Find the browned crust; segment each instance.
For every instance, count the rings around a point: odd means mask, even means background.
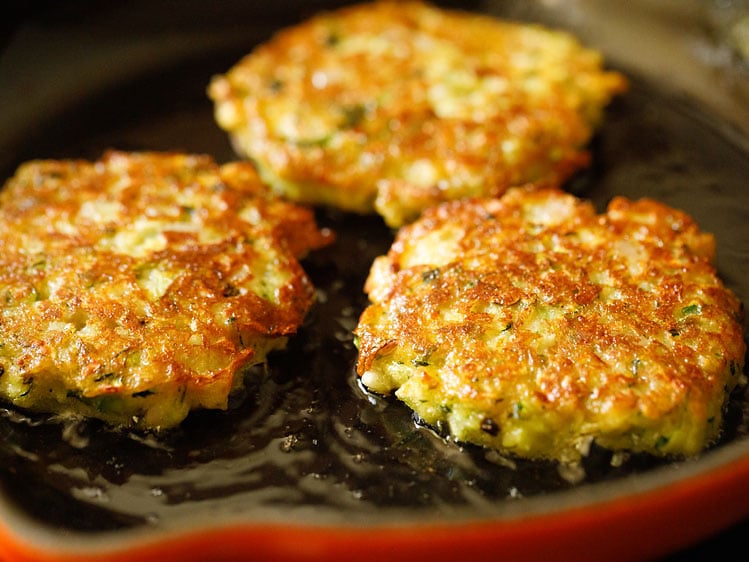
[[[529,183],[558,185],[590,160],[585,147],[601,120],[603,107],[627,86],[622,74],[603,70],[600,54],[582,47],[572,36],[535,26],[506,22],[485,15],[440,9],[421,2],[378,2],[361,4],[326,13],[282,31],[250,53],[224,75],[215,77],[208,91],[215,103],[217,121],[231,136],[238,150],[258,163],[264,178],[287,197],[359,212],[379,212],[392,227],[414,219],[421,210],[442,201],[471,196],[498,196],[511,186]]]
[[[711,262],[715,252],[714,237],[701,231],[687,214],[652,200],[613,199],[605,215],[597,215],[590,204],[556,190],[510,190],[504,198],[447,204],[427,211],[419,221],[401,230],[388,255],[377,259],[366,285],[373,304],[363,312],[356,332],[359,339],[358,373],[378,391],[393,390],[430,423],[449,422],[456,437],[524,456],[575,460],[588,438],[611,448],[666,454],[696,454],[718,435],[724,400],[741,378],[745,352],[740,301],[720,281]],[[480,428],[481,420],[491,420],[492,433]]]
[[[192,407],[226,408],[228,394],[242,382],[242,369],[264,360],[268,350],[279,347],[300,326],[313,299],[313,288],[296,258],[329,242],[331,234],[318,230],[311,211],[270,197],[248,163],[218,165],[208,156],[173,153],[128,153],[111,151],[97,161],[35,161],[24,164],[0,193],[0,325],[2,332],[0,394],[24,408],[81,413],[117,423],[164,427],[178,423]]]

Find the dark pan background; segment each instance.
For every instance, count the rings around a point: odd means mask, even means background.
[[[214,124],[204,89],[211,74],[222,72],[275,29],[307,17],[318,10],[348,3],[317,0],[269,1],[136,0],[114,3],[74,0],[64,2],[38,1],[8,3],[0,25],[0,174],[5,180],[20,162],[33,158],[98,157],[105,148],[204,151],[222,162],[234,157],[226,137]],[[747,2],[632,2],[624,18],[615,2],[444,1],[439,4],[495,11],[504,15],[569,27],[584,39],[609,50],[611,63],[631,73],[635,87],[626,100],[614,102],[607,128],[594,142],[595,165],[568,186],[602,205],[625,188],[627,196],[652,194],[694,213],[702,226],[728,242],[720,247],[719,267],[728,285],[748,299],[749,247],[749,185],[749,64],[742,58],[741,37],[735,37],[736,22],[749,13]],[[353,352],[343,335],[364,303],[358,290],[370,257],[387,248],[387,232],[377,220],[355,220],[324,214],[320,216],[353,236],[350,245],[339,252],[359,253],[369,235],[380,237],[345,268],[336,269],[325,256],[306,264],[333,298],[330,306],[349,306],[353,309],[325,324],[317,315],[317,324],[294,352],[307,359],[317,357],[310,345],[330,345],[332,358],[319,367],[322,377],[337,365],[344,372]],[[384,444],[395,435],[403,438],[410,418],[391,404],[372,405],[362,396],[348,402],[343,396],[355,386],[349,380],[320,408],[380,444],[387,462],[403,463],[397,456],[407,449]],[[37,486],[44,474],[29,475],[29,466],[3,449],[0,483],[17,501],[30,502],[31,515],[55,524],[54,506],[62,513],[69,498],[64,486]],[[36,417],[34,428],[18,430],[16,421],[0,423],[0,436],[15,447],[38,455],[45,448],[49,464],[60,459],[59,429]],[[735,560],[745,559],[749,519],[704,542],[662,560],[670,562],[713,560],[717,551],[735,553]],[[83,427],[79,437],[92,441],[94,460],[67,460],[108,478],[112,486],[128,472],[105,466],[109,448],[123,443],[96,438],[94,429]],[[211,435],[197,430],[195,421],[186,434],[199,443],[170,442],[185,454],[211,455]],[[92,522],[100,514],[82,508],[67,516],[66,527],[95,530],[109,525]],[[564,487],[542,467],[530,470],[537,479],[526,488],[527,495]],[[263,390],[273,401],[288,387],[290,366],[280,361],[274,385]],[[324,435],[319,426],[307,427],[308,418],[289,418],[302,441]],[[650,52],[658,39],[646,26],[667,19],[678,32],[664,35],[659,52]],[[452,497],[447,476],[422,484],[441,499]],[[393,424],[381,433],[363,427],[356,407],[371,408],[375,426]],[[734,434],[746,432],[742,396],[733,411]],[[643,45],[627,45],[648,52],[647,60],[621,50],[629,37],[642,37]],[[429,438],[419,434],[417,446],[439,457],[441,449]],[[147,474],[160,455],[135,461],[134,472]],[[614,19],[622,16],[620,36],[612,33],[607,15]],[[342,278],[358,289],[353,294],[336,288]],[[112,528],[134,524],[124,516],[110,520]],[[704,66],[686,66],[695,53]],[[263,414],[249,405],[245,413],[251,418]],[[629,468],[647,471],[647,460]],[[617,478],[619,474],[599,473],[598,479]],[[701,38],[690,43],[677,38],[693,36]],[[220,428],[234,428],[231,416]],[[384,488],[373,485],[368,493],[373,495]],[[324,464],[317,471],[335,470]],[[170,459],[173,467],[183,461]]]

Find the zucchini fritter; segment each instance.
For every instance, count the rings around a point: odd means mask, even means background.
[[[241,385],[245,368],[264,361],[268,351],[280,348],[301,323],[313,299],[313,288],[296,258],[328,242],[330,234],[317,228],[311,211],[279,200],[268,194],[249,163],[218,165],[207,156],[172,153],[128,153],[111,151],[97,162],[40,160],[22,164],[0,194],[0,396],[18,406],[37,411],[81,414],[119,425],[164,428],[176,425],[194,408],[226,408],[229,394]]]
[[[712,264],[715,248],[713,236],[700,230],[687,214],[652,200],[613,199],[605,214],[597,215],[591,204],[555,189],[526,190],[513,187],[501,198],[447,203],[426,211],[419,220],[400,230],[388,254],[375,260],[365,287],[372,303],[363,313],[356,331],[360,353],[357,369],[365,386],[376,393],[394,393],[430,425],[446,430],[458,441],[478,444],[521,457],[576,462],[593,440],[607,449],[677,456],[696,455],[719,435],[725,398],[743,377],[745,346],[742,331],[742,308],[736,296],[721,283]]]
[[[572,35],[534,25],[506,22],[486,15],[441,9],[424,3],[379,1],[329,11],[281,32],[255,49],[222,76],[214,77],[208,91],[215,104],[216,121],[231,137],[238,152],[255,161],[263,178],[279,193],[294,200],[337,207],[359,213],[379,212],[390,226],[399,226],[414,219],[423,209],[443,201],[472,196],[498,196],[509,187],[529,183],[558,185],[590,160],[586,148],[609,100],[627,86],[622,74],[603,70],[600,53],[583,47]]]

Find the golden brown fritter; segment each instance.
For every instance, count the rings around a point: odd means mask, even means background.
[[[0,193],[0,367],[0,396],[18,406],[39,411],[81,414],[128,426],[164,428],[176,425],[194,408],[226,408],[229,394],[242,384],[245,367],[265,361],[268,351],[280,348],[301,323],[313,299],[313,288],[296,258],[328,242],[330,235],[318,229],[310,211],[269,196],[249,163],[232,163],[220,167],[207,156],[170,153],[108,153],[98,162],[37,160],[22,165]]]
[[[590,160],[586,148],[609,100],[627,86],[622,74],[603,70],[600,54],[581,45],[572,35],[534,25],[506,22],[486,15],[441,9],[424,3],[379,1],[323,13],[303,23],[283,30],[253,51],[222,76],[215,77],[209,88],[218,124],[230,134],[237,151],[255,161],[264,179],[279,193],[294,200],[335,206],[360,213],[379,212],[390,226],[399,226],[415,218],[423,209],[443,201],[472,196],[498,196],[510,186],[528,183],[558,185]]]
[[[452,202],[426,211],[418,221],[400,230],[389,253],[376,259],[365,286],[372,303],[363,313],[356,331],[360,353],[357,369],[366,388],[381,394],[393,392],[431,426],[445,426],[457,441],[474,443],[522,457],[578,461],[592,439],[605,448],[685,457],[697,454],[719,435],[725,398],[742,377],[745,349],[741,322],[742,308],[735,295],[722,284],[711,262],[715,251],[714,236],[701,232],[689,215],[652,200],[613,199],[605,214],[597,215],[591,204],[555,189],[529,190],[513,188],[503,198]]]

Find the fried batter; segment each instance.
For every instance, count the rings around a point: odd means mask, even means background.
[[[330,234],[317,228],[311,211],[279,200],[267,193],[249,163],[218,165],[207,156],[170,153],[125,153],[112,151],[96,162],[39,160],[22,165],[0,193],[0,365],[0,396],[20,407],[43,412],[82,414],[119,425],[161,429],[176,425],[194,408],[226,408],[229,395],[242,384],[246,367],[263,362],[270,350],[281,348],[303,320],[313,298],[313,289],[297,258],[329,242]]]
[[[521,457],[577,462],[593,440],[603,448],[668,456],[696,456],[719,435],[726,397],[743,377],[745,346],[742,330],[742,308],[736,296],[721,283],[712,264],[716,246],[712,234],[703,233],[687,214],[652,200],[613,199],[605,214],[597,215],[592,204],[555,189],[528,190],[512,188],[501,198],[447,203],[427,211],[418,221],[400,230],[388,254],[375,260],[365,287],[372,303],[363,313],[356,331],[360,353],[357,369],[365,386],[377,393],[394,393],[428,424],[448,431],[458,441],[478,444]]]
[[[390,226],[399,226],[414,219],[423,209],[443,201],[472,196],[498,196],[511,186],[529,183],[558,185],[590,160],[586,148],[611,98],[627,87],[622,74],[603,70],[600,53],[585,48],[571,35],[536,25],[507,22],[486,15],[441,9],[424,3],[379,1],[323,13],[299,25],[284,30],[254,50],[224,75],[215,77],[209,88],[218,124],[229,133],[238,152],[256,162],[264,179],[279,193],[294,200],[337,207],[360,213],[379,212]]]

